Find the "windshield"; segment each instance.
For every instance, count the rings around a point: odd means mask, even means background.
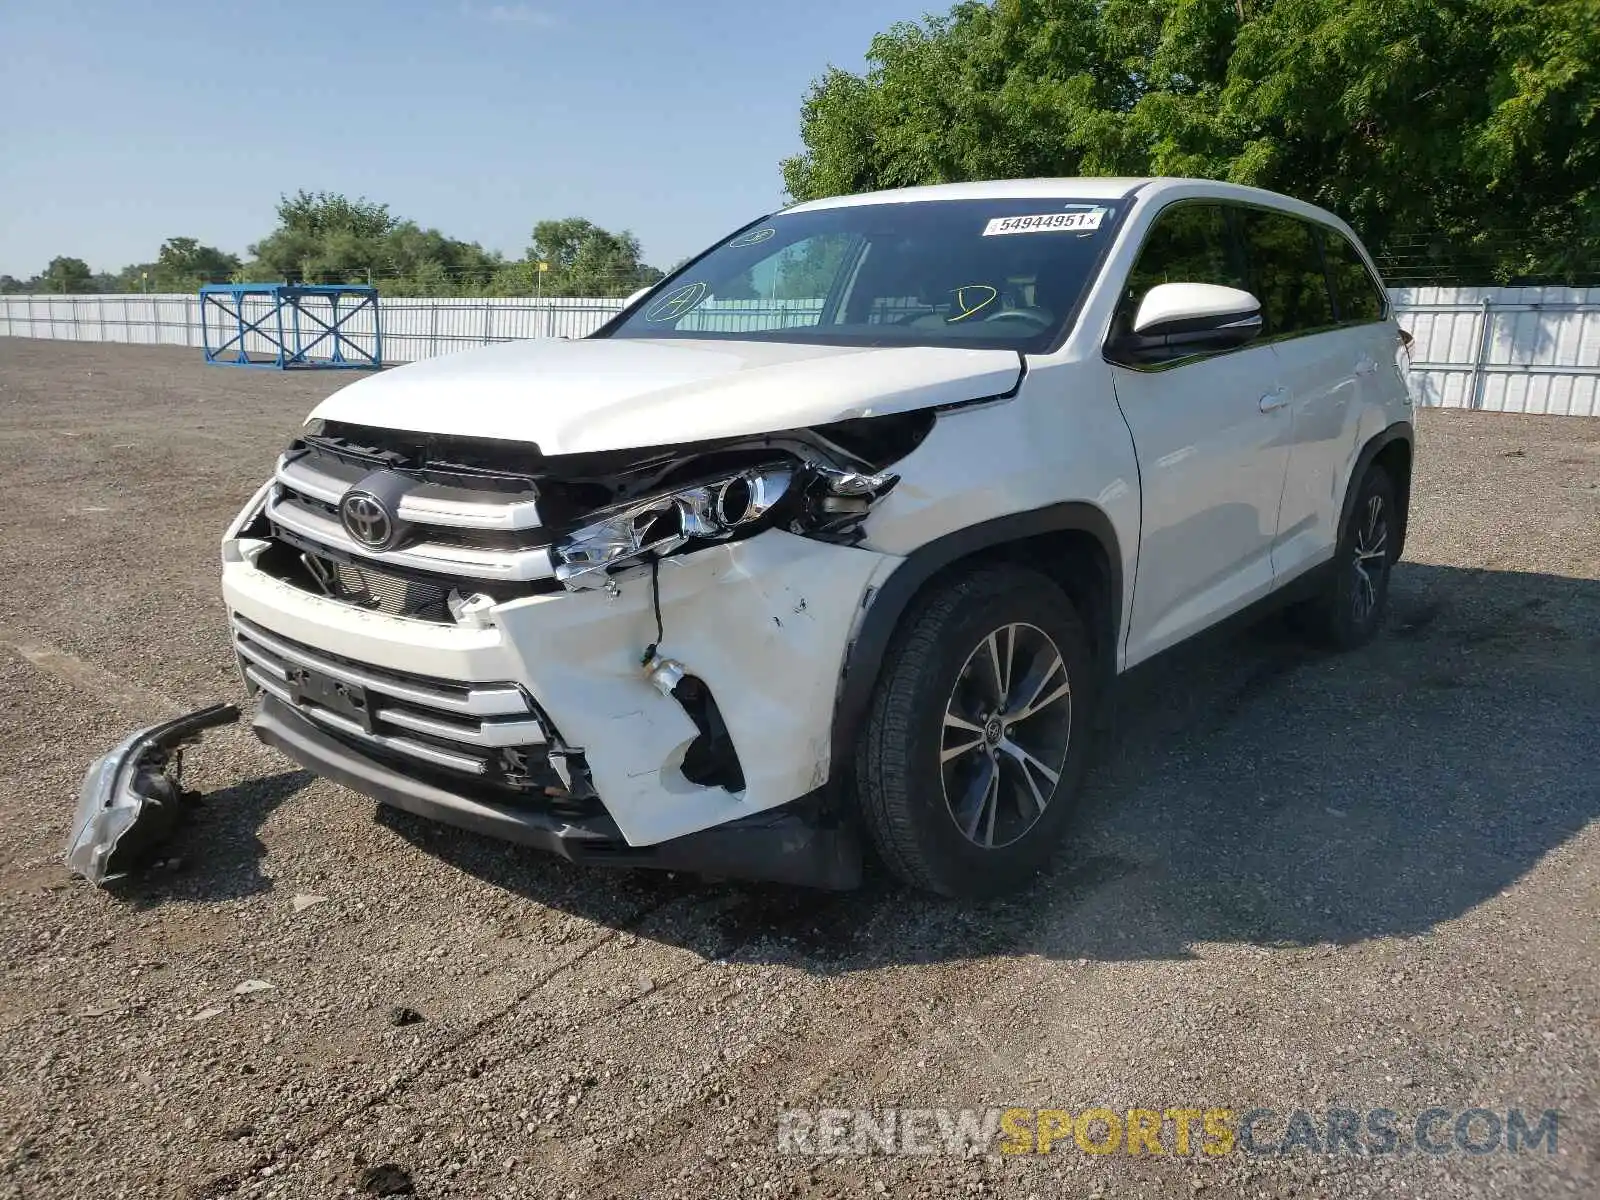
[[[1036,198],[907,202],[849,206],[776,215],[737,233],[656,287],[643,303],[601,335],[630,338],[758,339],[839,344],[989,347],[1036,352],[1049,348],[1066,330],[1114,232],[1121,207],[1115,202]]]

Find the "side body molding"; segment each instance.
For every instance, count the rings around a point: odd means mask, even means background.
[[[869,599],[867,610],[846,655],[832,730],[832,783],[844,779],[891,641],[917,595],[936,575],[969,558],[1017,545],[1014,561],[1041,566],[1047,574],[1058,575],[1064,564],[1030,558],[1023,541],[1061,533],[1086,533],[1098,542],[1108,569],[1109,594],[1099,612],[1082,614],[1086,622],[1099,624],[1093,631],[1106,683],[1115,675],[1123,607],[1122,557],[1113,523],[1103,510],[1088,502],[1074,501],[995,518],[948,533],[914,550]]]

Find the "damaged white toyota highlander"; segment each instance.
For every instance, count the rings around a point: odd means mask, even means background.
[[[1343,221],[1292,198],[1208,181],[1083,179],[949,185],[806,202],[750,224],[686,264],[586,339],[519,342],[425,361],[354,382],[319,405],[223,541],[223,590],[259,736],[309,769],[387,804],[584,862],[660,867],[830,887],[853,886],[869,848],[901,879],[942,894],[982,895],[1023,883],[1060,842],[1088,753],[1096,706],[1119,673],[1262,601],[1288,602],[1327,643],[1351,648],[1374,634],[1405,534],[1414,439],[1398,331],[1372,263]]]

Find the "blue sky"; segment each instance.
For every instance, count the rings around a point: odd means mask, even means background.
[[[946,4],[905,0],[838,0],[818,5],[770,0],[496,0],[207,0],[0,0],[0,273],[31,276],[59,253],[83,258],[97,271],[153,258],[163,238],[184,234],[238,253],[272,228],[278,195],[301,187],[366,195],[406,218],[520,257],[536,219],[576,215],[639,235],[648,261],[665,267],[781,201],[778,160],[798,149],[798,113],[806,85],[830,63],[858,71],[873,33]]]

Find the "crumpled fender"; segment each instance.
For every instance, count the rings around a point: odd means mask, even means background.
[[[93,763],[86,772],[66,850],[67,867],[98,886],[125,873],[142,852],[166,837],[173,829],[185,798],[180,786],[180,746],[197,741],[203,731],[235,722],[240,715],[238,707],[223,702],[135,732]]]

